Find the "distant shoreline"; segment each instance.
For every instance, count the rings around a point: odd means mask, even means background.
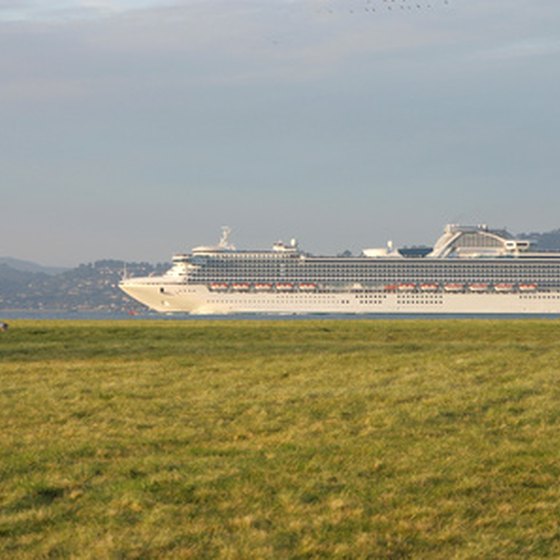
[[[229,321],[238,320],[261,321],[295,321],[318,320],[353,321],[384,320],[421,320],[425,321],[444,320],[533,320],[537,319],[556,320],[560,319],[560,314],[376,314],[292,314],[288,315],[270,314],[239,314],[217,315],[161,314],[149,311],[137,313],[98,311],[56,310],[0,309],[0,320],[65,320],[69,321],[94,320],[125,320],[140,321],[144,320],[209,321]]]

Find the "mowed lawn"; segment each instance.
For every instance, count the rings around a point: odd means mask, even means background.
[[[178,558],[503,559],[560,558],[560,321],[314,321],[208,321],[100,322],[12,321],[8,332],[0,333],[0,558],[137,558],[141,559]]]

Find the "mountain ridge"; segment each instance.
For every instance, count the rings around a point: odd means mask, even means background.
[[[51,275],[61,273],[71,269],[68,267],[63,267],[42,265],[33,261],[25,260],[7,256],[2,256],[0,259],[0,264],[4,264],[16,270],[26,272],[43,273]]]

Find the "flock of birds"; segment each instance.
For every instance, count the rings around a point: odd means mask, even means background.
[[[366,0],[358,3],[340,2],[326,2],[320,11],[328,13],[346,12],[351,14],[355,13],[366,12],[374,13],[377,12],[398,10],[407,11],[430,9],[443,5],[449,5],[449,0],[433,0],[429,1],[417,0]]]

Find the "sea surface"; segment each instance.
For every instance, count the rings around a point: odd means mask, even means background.
[[[499,320],[524,319],[539,319],[560,320],[560,314],[406,314],[402,313],[396,314],[377,313],[365,314],[256,314],[246,313],[223,315],[210,315],[164,314],[146,311],[145,313],[132,314],[117,312],[84,311],[30,310],[0,310],[0,321],[23,319],[44,320],[119,320],[135,321],[160,320],[198,321],[203,320],[251,320],[260,321],[264,320],[287,321],[310,320],[415,320],[460,319],[464,320],[473,319]]]

